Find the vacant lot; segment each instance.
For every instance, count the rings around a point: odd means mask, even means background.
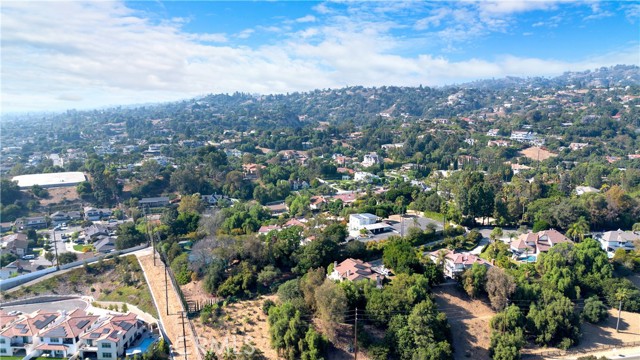
[[[446,285],[435,288],[433,292],[440,310],[446,314],[449,320],[453,337],[452,345],[455,350],[454,355],[454,359],[490,359],[488,351],[490,343],[490,319],[494,316],[495,312],[486,304],[479,300],[474,300],[470,298],[461,290],[455,285]]]
[[[230,304],[223,307],[221,313],[217,318],[213,325],[206,325],[198,318],[193,320],[196,329],[197,335],[200,339],[201,345],[208,349],[215,349],[227,345],[233,347],[236,343],[238,348],[245,342],[252,344],[258,349],[262,351],[267,359],[277,359],[277,355],[274,349],[270,348],[270,341],[268,329],[267,317],[262,310],[262,303],[267,299],[276,300],[276,295],[261,297],[255,300],[248,300]]]
[[[44,206],[52,204],[57,204],[61,203],[66,200],[71,201],[78,200],[79,196],[77,192],[75,187],[64,187],[62,188],[53,188],[47,189],[49,193],[49,198],[40,200],[40,204]]]
[[[549,158],[557,156],[557,154],[551,152],[543,148],[537,147],[531,147],[526,149],[525,149],[520,152],[522,155],[532,160],[537,161],[543,161]]]
[[[12,300],[32,297],[40,295],[78,295],[91,296],[100,301],[112,301],[125,302],[136,306],[145,312],[157,317],[157,313],[154,306],[139,263],[135,255],[129,255],[96,263],[72,270],[62,274],[41,281],[29,286],[23,286],[14,291],[5,293],[3,299],[8,301]]]

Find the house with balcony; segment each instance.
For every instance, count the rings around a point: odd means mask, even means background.
[[[39,343],[39,334],[42,330],[55,323],[60,317],[60,313],[44,312],[36,311],[36,312],[16,321],[2,329],[0,332],[0,355],[9,356],[26,356],[35,350],[35,348]]]
[[[635,250],[634,241],[640,241],[640,231],[624,231],[620,230],[614,231],[609,231],[605,232],[600,240],[601,245],[603,250],[610,252],[614,252],[618,249],[621,248],[627,251]]]
[[[482,265],[488,267],[492,266],[492,264],[481,258],[473,254],[465,252],[457,253],[448,249],[442,249],[429,253],[429,256],[432,261],[437,264],[441,261],[443,261],[443,270],[445,277],[454,279],[461,275],[466,270],[470,268],[475,264]]]
[[[339,264],[334,262],[333,270],[327,277],[332,280],[339,281],[351,281],[353,282],[363,280],[367,280],[375,281],[378,288],[382,288],[382,282],[389,274],[389,270],[384,267],[384,265],[378,266],[374,266],[367,262],[358,259],[348,258]]]
[[[539,255],[540,253],[547,252],[552,247],[558,244],[567,242],[572,243],[572,241],[555,229],[551,229],[533,233],[521,234],[518,238],[510,244],[510,248],[513,253],[517,255]]]
[[[99,316],[89,315],[83,310],[79,309],[75,309],[69,314],[62,312],[62,321],[47,328],[41,331],[39,335],[39,344],[35,346],[37,357],[47,353],[49,357],[62,357],[66,358],[77,353],[78,347],[82,342],[80,337],[98,320]]]
[[[124,358],[126,349],[132,346],[146,332],[147,328],[145,323],[137,318],[135,314],[129,313],[124,315],[110,315],[108,318],[98,322],[94,327],[81,336],[83,342],[79,349],[79,354],[82,359],[89,358],[101,360],[106,360]]]

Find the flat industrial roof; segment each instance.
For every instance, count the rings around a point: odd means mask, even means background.
[[[58,173],[51,173],[33,174],[16,176],[12,178],[13,181],[17,181],[20,188],[29,188],[36,184],[45,187],[59,187],[74,186],[81,182],[87,181],[83,172],[60,172]]]

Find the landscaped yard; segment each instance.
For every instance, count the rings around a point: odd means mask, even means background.
[[[75,251],[84,252],[88,252],[93,251],[93,247],[94,246],[90,245],[76,244],[78,245],[74,245],[73,248]]]
[[[111,259],[82,267],[57,276],[52,277],[27,287],[21,287],[14,291],[3,293],[3,300],[13,300],[41,295],[68,295],[72,294],[93,296],[97,301],[113,301],[124,302],[134,305],[157,318],[157,313],[152,301],[151,294],[145,280],[139,263],[134,254],[128,256]]]

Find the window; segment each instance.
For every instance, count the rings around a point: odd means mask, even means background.
[[[7,353],[7,349],[3,348],[1,349],[0,350],[1,355],[2,354],[6,354]]]
[[[57,343],[61,342],[61,339],[59,338],[50,338],[50,342],[53,343]]]
[[[102,357],[105,358],[112,358],[112,353],[102,353]]]
[[[6,341],[4,338],[0,338],[0,344],[5,344],[5,340]]]
[[[101,346],[103,348],[111,348],[112,346],[112,344],[110,343],[102,343]]]

